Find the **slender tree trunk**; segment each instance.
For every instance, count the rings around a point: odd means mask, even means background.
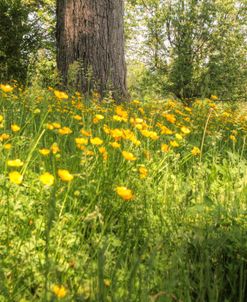
[[[123,0],[57,0],[57,64],[63,78],[64,84],[67,85],[73,80],[73,85],[85,93],[96,89],[102,96],[108,91],[112,91],[114,97],[121,101],[127,97],[126,80],[126,68],[124,54],[124,30],[123,19],[124,7]]]

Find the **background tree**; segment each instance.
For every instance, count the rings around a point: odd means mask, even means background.
[[[145,93],[154,89],[159,96],[163,96],[171,92],[182,98],[191,97],[209,96],[211,94],[216,94],[224,99],[247,99],[246,88],[247,79],[246,72],[246,44],[247,40],[246,31],[246,0],[241,1],[233,0],[172,0],[168,1],[158,0],[132,0],[129,5],[131,10],[132,26],[135,27],[135,19],[139,18],[142,22],[140,42],[136,49],[129,49],[131,58],[137,50],[141,68],[145,62],[146,71],[139,84]],[[135,41],[139,39],[135,37]]]
[[[111,89],[115,98],[119,99],[126,98],[127,94],[126,85],[126,71],[124,53],[124,32],[123,15],[124,13],[123,0],[112,0],[108,1],[102,0],[86,0],[82,1],[76,0],[67,1],[61,0],[57,0],[57,60],[58,68],[61,73],[65,85],[70,84],[71,79],[69,74],[74,73],[73,86],[85,92],[89,92],[96,89],[102,96]]]
[[[27,67],[28,63],[27,54],[30,48],[32,48],[34,43],[31,28],[31,23],[28,19],[29,12],[28,7],[24,6],[21,0],[14,0],[8,1],[4,0],[0,0],[0,72],[0,80],[9,80],[13,78],[19,80],[21,80],[26,77]]]
[[[52,45],[55,45],[53,37],[54,33],[54,27],[52,23],[55,23],[55,16],[53,11],[54,1],[52,0],[44,0],[40,1],[30,0],[0,0],[0,80],[5,81],[13,79],[17,80],[22,83],[26,83],[29,70],[33,68],[37,59],[39,49],[46,49],[46,52],[56,48]]]

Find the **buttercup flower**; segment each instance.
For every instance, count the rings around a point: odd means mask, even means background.
[[[7,161],[7,165],[10,167],[19,167],[23,166],[24,163],[19,159],[14,159],[16,160],[9,160]]]
[[[43,148],[39,150],[39,153],[44,156],[45,156],[49,155],[50,151],[50,150],[46,148]]]
[[[179,147],[178,141],[177,143],[174,139],[174,141],[172,141],[171,140],[170,145],[175,148],[178,147]]]
[[[188,127],[183,126],[182,125],[181,130],[184,134],[189,134],[191,132],[190,129],[186,128]]]
[[[22,183],[23,179],[23,176],[17,171],[12,171],[14,172],[10,172],[9,175],[10,182],[15,183],[13,184],[18,184],[18,185]]]
[[[68,99],[68,95],[64,92],[56,90],[54,90],[54,92],[55,96],[59,99]]]
[[[13,132],[17,132],[21,129],[20,128],[18,125],[14,124],[12,126],[11,124],[11,129]]]
[[[5,133],[4,132],[1,136],[0,134],[0,141],[8,140],[10,137],[10,135]]]
[[[103,140],[99,139],[101,138],[96,137],[95,138],[91,138],[90,140],[91,144],[95,145],[99,145],[103,144]]]
[[[162,152],[168,152],[169,150],[169,146],[166,144],[162,144],[161,147]]]
[[[57,143],[53,143],[51,147],[50,148],[53,154],[55,154],[61,151],[60,150],[60,149]]]
[[[235,136],[234,135],[230,135],[229,138],[234,142],[238,141],[237,140]]]
[[[0,89],[6,93],[11,92],[12,92],[14,88],[7,84],[7,85],[0,84]]]
[[[47,186],[52,186],[54,183],[54,176],[49,173],[50,172],[46,172],[42,174],[42,176],[41,174],[39,178],[42,183]]]
[[[87,145],[88,143],[88,139],[86,138],[75,138],[75,141],[77,145]]]
[[[113,148],[117,148],[116,149],[121,147],[121,145],[119,143],[115,142],[111,142],[109,143]]]
[[[70,182],[74,178],[72,174],[69,174],[71,173],[67,170],[63,169],[59,169],[58,171],[58,175],[62,181],[66,182]]]
[[[52,126],[56,129],[60,129],[61,128],[61,124],[56,122],[52,123]]]
[[[52,288],[52,292],[59,298],[64,298],[66,296],[67,292],[66,288],[62,285],[53,285]]]
[[[133,153],[125,151],[122,151],[122,154],[125,159],[131,161],[135,161],[136,159],[136,158],[133,154]]]
[[[72,132],[72,130],[68,127],[63,127],[59,129],[58,132],[59,134],[64,135],[71,134]]]
[[[94,118],[93,119],[93,123],[97,124],[99,121],[104,119],[104,116],[99,114],[96,114]]]
[[[6,144],[2,147],[6,150],[10,150],[12,146],[11,144]]]
[[[193,147],[193,149],[191,151],[192,155],[196,156],[200,154],[201,152],[199,148],[197,147]]]
[[[131,190],[123,186],[118,186],[116,189],[116,193],[123,199],[127,201],[128,200],[132,200],[134,198],[133,194]]]
[[[143,179],[147,177],[148,173],[148,171],[146,167],[142,166],[139,168],[139,170],[140,178]]]

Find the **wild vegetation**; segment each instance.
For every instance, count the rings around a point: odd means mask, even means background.
[[[136,100],[117,106],[110,97],[99,102],[97,93],[89,100],[79,93],[71,95],[51,88],[47,90],[23,89],[16,85],[1,85],[0,100],[1,195],[0,200],[1,233],[0,240],[0,301],[214,301],[245,301],[247,293],[247,250],[246,241],[247,229],[246,220],[247,172],[246,149],[247,115],[246,105],[239,103],[224,103],[214,96],[209,99],[198,99],[186,106],[179,100],[170,99],[143,102]]]
[[[247,125],[246,0],[51,0],[0,0],[0,295],[0,302],[81,302],[247,302]]]

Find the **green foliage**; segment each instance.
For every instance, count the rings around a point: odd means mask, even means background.
[[[0,81],[6,81],[12,79],[17,80],[22,83],[26,83],[29,66],[31,63],[31,69],[33,63],[32,59],[37,53],[38,49],[44,48],[49,52],[54,51],[54,25],[55,21],[54,14],[54,1],[38,1],[40,2],[29,0],[0,0]]]
[[[49,51],[49,50],[42,48],[44,49],[40,49],[35,53],[30,56],[30,61],[28,66],[28,70],[26,82],[30,85],[36,87],[44,88],[45,87],[52,86],[56,86],[60,83],[60,79],[56,66],[56,61],[54,55],[54,53]]]
[[[163,85],[169,82],[167,76],[158,70],[150,71],[145,64],[137,61],[130,61],[127,67],[128,69],[128,79],[127,77],[128,88],[132,98],[141,98],[146,100],[155,99],[160,99],[164,95],[168,94],[168,88]]]
[[[20,80],[25,78],[27,70],[28,58],[28,54],[33,45],[32,37],[30,33],[31,31],[31,25],[28,20],[29,11],[26,6],[22,5],[21,0],[10,0],[12,1],[0,0],[0,54],[1,58],[0,69],[0,77],[1,81],[6,80],[12,79],[16,79]]]
[[[246,68],[246,16],[244,12],[246,8],[246,1],[229,0],[225,1],[187,0],[173,0],[169,1],[155,0],[131,1],[128,8],[133,11],[132,16],[129,12],[128,16],[132,22],[134,41],[139,40],[138,46],[129,49],[133,57],[137,51],[141,60],[146,62],[148,68],[154,76],[155,82],[157,73],[168,79],[167,83],[160,81],[160,89],[163,93],[172,92],[182,98],[201,96],[209,96],[214,93],[224,99],[246,99],[246,85],[247,81]],[[135,33],[135,19],[141,20],[140,24],[139,35]]]

